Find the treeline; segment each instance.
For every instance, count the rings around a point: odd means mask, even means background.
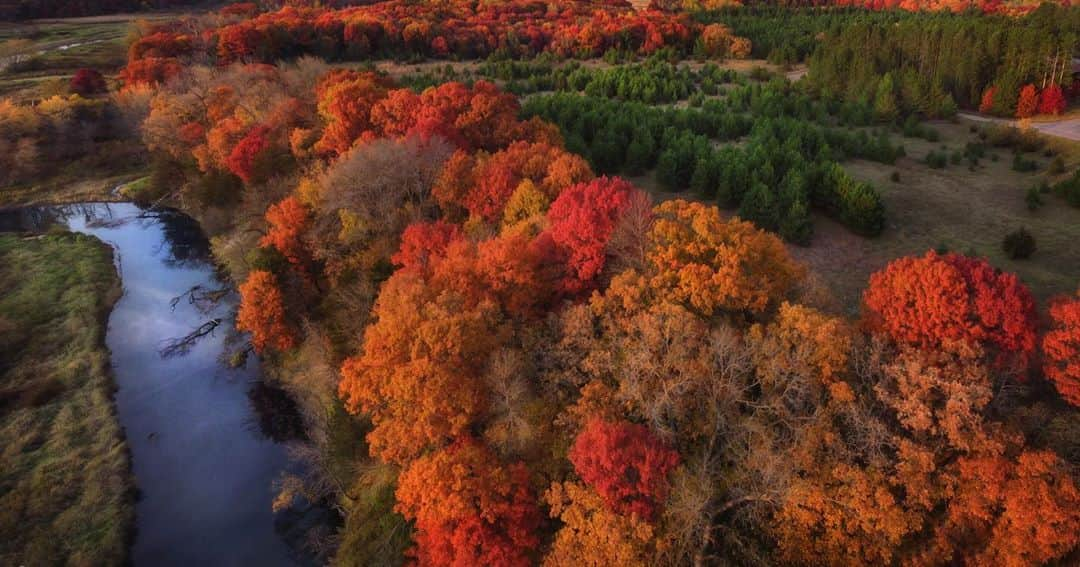
[[[854,19],[841,28],[829,31],[810,60],[809,80],[818,91],[855,100],[872,101],[893,96],[905,112],[917,112],[937,117],[948,107],[978,108],[1005,116],[1027,114],[1018,105],[1024,85],[1032,85],[1030,97],[1052,86],[1067,86],[1071,79],[1072,60],[1080,37],[1080,9],[1045,4],[1030,15],[1020,18],[993,16],[922,14],[897,20]],[[1028,103],[1034,115],[1035,100]]]
[[[884,227],[884,206],[873,186],[855,181],[835,163],[850,158],[864,158],[891,164],[904,153],[902,148],[892,146],[885,134],[873,137],[862,130],[856,132],[830,126],[841,121],[825,105],[798,94],[785,84],[750,85],[731,89],[725,98],[706,101],[700,109],[659,108],[598,97],[563,94],[530,98],[522,107],[527,116],[539,116],[560,126],[570,150],[587,157],[599,172],[638,175],[655,168],[657,180],[667,191],[691,190],[728,208],[738,207],[742,217],[798,243],[807,243],[811,236],[810,207],[820,208],[860,234],[877,235]],[[713,143],[737,141],[742,143],[718,148]],[[843,105],[832,108],[837,113]]]
[[[133,12],[151,9],[163,9],[203,4],[207,4],[208,0],[7,0],[0,3],[0,20],[21,20],[43,18],[63,18],[89,16],[125,12]]]
[[[103,161],[127,158],[114,146],[107,146],[115,155],[106,155],[104,144],[133,134],[120,111],[110,100],[101,98],[87,99],[74,94],[69,96],[56,95],[32,105],[20,105],[7,100],[0,100],[0,186],[30,181],[62,164],[81,159],[98,152]]]

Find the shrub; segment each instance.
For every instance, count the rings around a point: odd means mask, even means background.
[[[899,171],[893,171],[890,176],[891,181],[895,183],[899,183],[901,179],[901,177]]]
[[[940,153],[932,150],[925,156],[925,163],[930,167],[934,169],[944,169],[948,163],[948,158],[944,153]]]
[[[1012,167],[1013,171],[1024,172],[1031,172],[1037,170],[1038,164],[1033,160],[1024,158],[1022,154],[1016,153],[1014,156]]]
[[[1011,259],[1026,259],[1032,256],[1037,249],[1035,239],[1031,233],[1025,228],[1021,228],[1006,235],[1003,241],[1003,249]]]
[[[1027,190],[1025,197],[1025,201],[1029,210],[1034,211],[1038,209],[1043,203],[1038,186],[1033,186]]]

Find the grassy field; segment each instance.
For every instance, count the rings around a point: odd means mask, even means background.
[[[126,61],[126,39],[130,26],[130,21],[114,20],[97,23],[56,21],[37,24],[0,24],[0,97],[10,97],[16,100],[28,100],[56,94],[63,89],[72,75],[80,68],[94,68],[108,75],[120,69]]]
[[[986,257],[995,267],[1018,274],[1042,303],[1054,295],[1074,291],[1080,280],[1080,209],[1072,208],[1054,194],[1042,194],[1043,205],[1032,212],[1025,202],[1026,191],[1048,177],[1046,173],[1050,160],[1041,153],[1029,153],[1024,156],[1039,163],[1038,171],[1024,174],[1013,170],[1011,149],[988,149],[988,154],[972,172],[967,162],[934,169],[922,162],[928,151],[946,146],[948,153],[978,139],[965,123],[933,123],[942,140],[932,143],[921,139],[897,138],[893,141],[903,143],[909,156],[891,166],[859,159],[843,164],[855,177],[872,182],[880,191],[887,207],[887,229],[875,239],[861,238],[826,218],[815,218],[815,237],[810,248],[792,247],[794,254],[807,263],[822,277],[847,311],[855,311],[869,275],[896,257],[924,253],[930,249],[944,249]],[[1006,234],[1024,226],[1034,235],[1039,250],[1028,260],[1012,260],[1002,250],[1002,241]],[[1070,171],[1080,165],[1080,144],[1059,141],[1054,144]],[[897,183],[890,178],[895,171],[901,176]],[[996,153],[999,161],[988,159]]]
[[[64,233],[31,238],[0,234],[0,287],[5,291],[0,298],[0,536],[0,565],[119,565],[125,562],[134,513],[134,492],[128,452],[111,397],[114,386],[109,369],[109,354],[104,344],[105,320],[121,290],[109,247],[92,237]]]

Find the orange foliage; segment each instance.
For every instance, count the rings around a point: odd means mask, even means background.
[[[301,239],[309,223],[309,212],[296,196],[290,196],[267,209],[266,218],[270,228],[267,233],[260,241],[260,245],[274,247],[292,264],[303,267],[308,261],[309,255]]]
[[[532,564],[528,553],[538,545],[536,533],[540,518],[539,510],[528,483],[528,473],[523,464],[502,465],[490,449],[469,437],[464,437],[445,448],[416,459],[405,468],[398,481],[396,509],[416,524],[415,547],[411,552],[420,565],[439,565],[469,567],[477,565],[526,566]]]
[[[329,155],[336,155],[346,152],[359,139],[372,128],[370,112],[372,108],[386,93],[390,85],[388,80],[373,72],[363,72],[341,69],[333,71],[321,80],[315,91],[319,114],[327,121],[322,137],[316,144],[315,148],[318,152]]]
[[[505,332],[499,307],[492,300],[470,301],[457,290],[428,284],[421,276],[409,271],[399,271],[384,284],[374,307],[376,321],[365,330],[363,354],[346,360],[342,366],[339,393],[351,412],[363,411],[370,415],[374,427],[368,437],[372,454],[387,462],[407,462],[429,446],[440,446],[465,433],[484,409],[484,393],[480,377],[487,355],[500,343]]]
[[[884,269],[872,275],[864,297],[867,323],[873,330],[885,333],[896,342],[924,348],[955,350],[959,342],[973,346],[997,349],[999,364],[1015,360],[1023,366],[1036,346],[1034,301],[1029,291],[1014,274],[998,272],[984,260],[952,254],[941,256],[930,250],[924,257],[907,257],[893,261]]]
[[[1029,118],[1035,115],[1038,109],[1039,97],[1038,88],[1031,84],[1028,84],[1021,88],[1018,99],[1016,113],[1017,118]]]
[[[1050,316],[1054,327],[1044,336],[1042,345],[1045,359],[1044,370],[1046,377],[1052,382],[1064,400],[1075,406],[1080,406],[1080,294],[1075,298],[1069,299],[1063,298],[1056,301],[1050,306]]]
[[[252,343],[257,352],[262,352],[266,349],[287,350],[293,347],[296,342],[295,336],[285,320],[284,300],[275,278],[270,272],[259,270],[250,272],[248,279],[240,286],[241,303],[237,316],[237,329],[250,332],[252,336]]]
[[[656,220],[650,234],[652,245],[647,257],[655,272],[649,283],[658,295],[687,305],[708,317],[723,311],[761,313],[777,304],[802,278],[804,270],[790,258],[784,245],[777,237],[754,227],[751,223],[738,220],[722,221],[717,207],[674,199],[656,207]]]
[[[654,535],[652,526],[638,517],[620,515],[610,510],[599,495],[582,485],[575,483],[554,483],[544,497],[551,507],[550,515],[559,518],[564,525],[556,534],[552,547],[542,563],[546,567],[610,566],[643,567],[650,564],[650,549]]]

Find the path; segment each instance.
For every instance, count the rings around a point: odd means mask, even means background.
[[[1042,133],[1074,141],[1080,141],[1080,117],[1075,116],[1052,121],[1029,121],[1027,125]],[[1018,126],[1018,121],[1010,119],[1000,118],[967,112],[959,112],[959,117],[979,122],[990,122],[1014,126]]]

